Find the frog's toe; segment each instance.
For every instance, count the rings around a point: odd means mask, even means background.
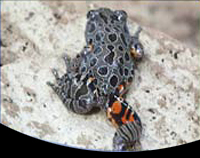
[[[51,69],[52,73],[56,79],[57,80],[59,80],[60,79],[57,69],[53,68]]]
[[[65,54],[62,56],[62,57],[64,61],[67,68],[71,67],[70,66],[71,61],[71,57],[69,55]]]
[[[55,92],[58,88],[56,85],[48,81],[47,80],[46,84],[51,87]]]

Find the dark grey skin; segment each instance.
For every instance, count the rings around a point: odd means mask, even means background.
[[[52,87],[67,108],[72,111],[79,114],[86,114],[96,107],[106,110],[106,104],[108,101],[110,93],[111,95],[122,82],[131,82],[134,76],[135,63],[141,60],[144,54],[142,45],[139,40],[139,34],[141,31],[140,27],[133,36],[131,36],[127,27],[127,15],[125,11],[119,10],[113,11],[107,8],[101,8],[99,9],[89,11],[87,15],[87,21],[85,33],[86,45],[80,53],[73,59],[66,55],[62,56],[66,65],[66,73],[61,77],[58,75],[57,70],[53,69],[52,71],[56,79],[56,84],[49,82],[46,83]],[[113,144],[114,150],[127,150],[127,144],[131,144],[132,140],[123,140],[120,134],[114,134],[117,136],[113,138]],[[134,51],[135,55],[130,53]]]

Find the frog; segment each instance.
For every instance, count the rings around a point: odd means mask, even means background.
[[[92,112],[93,109],[97,108],[101,109],[105,112],[108,119],[116,129],[116,131],[113,137],[113,151],[136,151],[142,134],[142,124],[140,118],[137,113],[126,100],[126,97],[135,74],[135,69],[137,68],[137,64],[141,61],[144,55],[144,48],[139,39],[140,32],[143,30],[140,26],[132,36],[130,33],[127,24],[128,14],[123,10],[112,10],[108,8],[99,8],[97,9],[88,11],[85,33],[85,45],[81,51],[73,58],[65,53],[62,57],[66,67],[66,73],[60,77],[56,69],[52,67],[52,72],[55,77],[56,83],[48,82],[47,83],[53,90],[61,100],[67,109],[75,113],[83,115]]]

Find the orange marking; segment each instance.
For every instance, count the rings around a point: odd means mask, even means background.
[[[91,83],[95,78],[94,77],[90,77],[89,79],[88,77],[87,84],[87,85]]]
[[[131,56],[135,59],[141,58],[141,53],[137,52],[138,51],[134,49],[136,48],[131,48],[130,50]]]
[[[131,48],[130,52],[133,58],[135,58],[135,59],[140,57],[141,55],[141,54],[137,52],[134,48]]]
[[[110,109],[112,108],[108,108],[107,111],[107,115],[108,119],[111,119],[112,118],[111,114],[110,114],[112,110]]]
[[[90,77],[89,80],[91,83],[95,78],[94,77]]]
[[[94,48],[93,44],[89,44],[89,48],[90,52],[92,52]]]
[[[120,101],[115,101],[112,106],[112,109],[111,109],[114,114],[119,114],[120,113],[122,109],[122,105],[121,105]]]
[[[118,88],[120,95],[121,98],[126,91],[125,87],[123,86],[125,85],[119,85]]]
[[[123,85],[119,85],[118,87],[119,91],[121,91],[125,88],[124,87]]]
[[[107,111],[107,116],[109,120],[110,122],[111,120],[111,122],[115,128],[118,128],[119,126],[116,121],[116,120],[113,119],[111,115],[112,110],[110,109],[112,108],[108,108]]]
[[[133,122],[134,120],[134,118],[132,112],[130,116],[127,121],[127,119],[126,119],[129,109],[127,108],[121,120],[122,120],[123,124],[127,124],[129,122]]]
[[[134,117],[132,112],[131,114],[128,121],[130,122],[134,122]]]

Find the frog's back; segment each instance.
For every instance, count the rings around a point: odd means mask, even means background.
[[[80,70],[81,72],[83,70],[89,72],[94,75],[97,80],[97,86],[102,93],[108,94],[114,90],[122,81],[129,80],[132,78],[134,72],[133,69],[134,64],[131,60],[130,51],[130,46],[129,46],[131,38],[127,26],[127,14],[123,11],[112,11],[106,8],[101,8],[101,9],[89,12],[87,16],[88,20],[86,27],[85,35],[86,39],[87,45],[92,45],[92,51],[86,55],[84,60],[81,65]]]

